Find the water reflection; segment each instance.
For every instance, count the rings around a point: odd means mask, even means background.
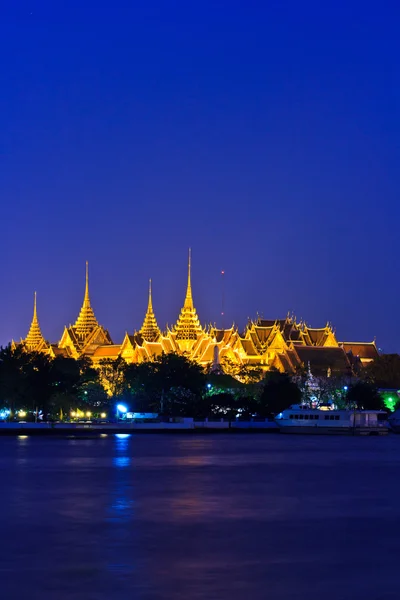
[[[118,468],[125,468],[129,466],[131,462],[131,461],[130,457],[126,456],[116,456],[118,457],[114,457],[113,462],[114,466],[116,466]]]
[[[400,518],[400,437],[361,439],[310,439],[287,436],[152,436],[126,435],[121,438],[110,434],[107,440],[71,440],[47,438],[0,439],[0,468],[2,487],[0,506],[2,542],[0,546],[1,597],[37,600],[101,600],[134,598],[140,600],[215,600],[266,600],[306,600],[397,599],[397,530],[395,525]]]
[[[130,434],[115,434],[113,465],[115,468],[113,471],[113,484],[109,512],[109,518],[113,523],[117,523],[119,527],[124,527],[133,517],[131,512],[134,503],[133,496],[133,475],[132,470],[128,468],[131,466],[130,445]]]

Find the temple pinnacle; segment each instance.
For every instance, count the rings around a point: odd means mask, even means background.
[[[150,277],[149,282],[149,289],[148,306],[148,311],[152,311],[153,310],[152,305],[152,281]]]
[[[33,322],[38,322],[37,311],[37,293],[35,290],[34,295],[34,305],[33,318]]]
[[[159,329],[153,309],[152,304],[152,282],[150,278],[149,283],[149,289],[148,306],[146,314],[144,320],[143,324],[139,332],[145,340],[152,342],[157,340],[161,333]]]
[[[84,303],[89,304],[90,306],[89,289],[89,273],[88,269],[89,269],[88,265],[88,261],[86,261],[86,273],[85,288]]]
[[[85,289],[84,300],[79,314],[74,326],[77,334],[83,338],[85,338],[94,328],[99,326],[90,303],[89,292],[89,282],[88,265],[88,261],[86,261],[86,268]]]
[[[174,328],[174,332],[176,333],[176,339],[186,341],[195,341],[202,331],[202,330],[193,302],[191,284],[191,251],[189,248],[188,277],[187,289],[183,307],[178,318],[178,320]]]
[[[44,340],[40,327],[37,315],[37,296],[35,290],[34,295],[34,303],[33,316],[30,328],[24,342],[27,348],[32,351],[36,350]]]
[[[191,248],[189,248],[188,270],[188,277],[187,290],[184,305],[185,308],[193,309],[193,302],[191,284]]]

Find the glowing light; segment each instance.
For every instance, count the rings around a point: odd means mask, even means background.
[[[22,418],[26,416],[27,415],[26,411],[22,410],[21,409],[18,413],[18,416]]]
[[[207,386],[208,389],[211,389],[212,385],[211,383],[208,383]]]
[[[115,434],[116,437],[120,439],[124,439],[129,438],[131,434],[126,434],[119,433]]]
[[[107,417],[107,414],[103,412],[103,414],[102,412],[100,416],[103,420],[104,419]]]
[[[92,415],[92,414],[89,410],[87,413],[86,411],[86,416],[90,418]]]
[[[76,417],[76,412],[74,411],[71,412],[71,417]]]
[[[29,437],[26,435],[18,435],[18,439],[26,439]]]
[[[117,406],[117,410],[121,413],[126,413],[128,409],[127,408],[125,405],[119,404]]]
[[[343,389],[345,391],[349,390],[348,389],[348,386],[344,386]]]
[[[127,467],[130,465],[130,461],[131,461],[130,457],[125,456],[121,456],[119,457],[115,457],[113,461],[113,462],[116,467],[123,468]]]

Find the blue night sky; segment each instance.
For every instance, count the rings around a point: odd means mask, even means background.
[[[0,311],[0,344],[26,335],[31,318],[34,289],[38,294],[39,320],[46,339],[58,341],[64,327],[75,320],[83,299],[85,260],[90,262],[91,298],[99,322],[109,329],[114,342],[120,343],[125,332],[140,328],[146,307],[148,278],[152,276],[155,313],[161,327],[175,322],[185,294],[188,246],[192,247],[194,299],[201,321],[221,323],[221,269],[225,269],[225,327],[235,321],[242,329],[248,317],[278,318],[290,311],[317,327],[331,320],[340,339],[369,341],[375,336],[384,351],[400,351],[398,246],[400,137],[399,3],[339,2],[167,2],[3,1],[0,11],[0,184],[2,245]]]

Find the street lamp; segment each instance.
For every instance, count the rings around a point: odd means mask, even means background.
[[[126,406],[122,404],[118,404],[116,408],[117,410],[117,415],[116,413],[117,419],[118,422],[119,418],[120,413],[123,414],[125,414],[127,411],[128,410]]]

